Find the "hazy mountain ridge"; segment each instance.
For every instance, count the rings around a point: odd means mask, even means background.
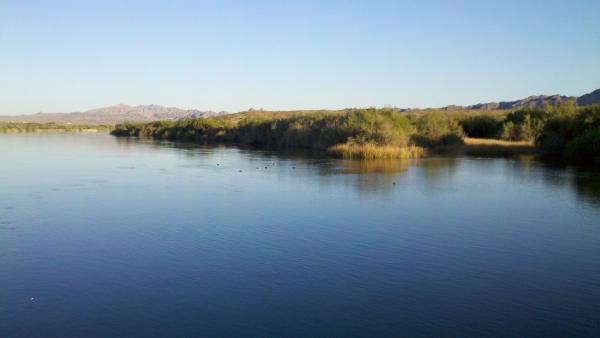
[[[549,96],[543,95],[537,96],[530,96],[524,99],[512,101],[505,101],[485,103],[481,103],[465,107],[465,108],[473,110],[487,110],[508,109],[531,108],[542,108],[546,105],[553,105],[570,102],[575,102],[577,98],[559,95],[553,95]]]
[[[445,110],[495,110],[510,109],[533,108],[542,108],[547,105],[555,105],[563,103],[575,103],[581,106],[595,104],[600,104],[600,88],[590,93],[579,97],[558,95],[544,95],[530,96],[523,99],[511,101],[505,101],[482,103],[466,106],[451,105],[441,108]]]
[[[0,121],[9,122],[28,122],[45,123],[52,122],[62,124],[114,124],[126,121],[145,122],[160,120],[176,120],[184,118],[202,118],[225,115],[226,112],[203,111],[194,109],[186,110],[174,107],[166,107],[158,105],[142,105],[132,106],[124,104],[93,109],[83,112],[61,113],[39,113],[30,115],[0,116]],[[521,100],[481,103],[468,106],[451,105],[437,109],[450,111],[455,110],[495,110],[529,108],[542,108],[546,105],[552,105],[571,102],[581,106],[595,104],[600,104],[600,88],[592,92],[579,97],[556,95],[546,95],[530,96]],[[399,109],[399,111],[411,111],[416,109]]]
[[[29,115],[7,116],[0,116],[0,121],[49,123],[47,122],[78,124],[111,124],[120,123],[126,121],[132,121],[147,122],[157,120],[176,120],[184,118],[193,118],[217,116],[227,114],[224,112],[204,111],[192,109],[193,110],[186,110],[174,107],[166,107],[158,105],[142,105],[132,106],[124,104],[120,104],[112,106],[97,108],[83,112],[61,113],[40,113]]]
[[[598,89],[590,93],[580,96],[576,101],[578,105],[583,105],[600,104],[600,89]]]

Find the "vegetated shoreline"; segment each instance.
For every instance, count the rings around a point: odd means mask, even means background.
[[[112,125],[74,125],[68,124],[46,123],[15,122],[0,122],[0,133],[20,133],[43,132],[58,132],[56,133],[65,132],[107,132],[116,128]]]
[[[414,112],[403,112],[392,109],[352,109],[341,111],[302,111],[280,112],[251,111],[217,117],[143,123],[120,123],[111,131],[112,135],[124,137],[150,137],[156,139],[212,144],[222,143],[255,148],[321,151],[333,156],[356,159],[375,159],[414,158],[446,152],[460,152],[493,156],[536,153],[560,157],[576,162],[600,163],[600,105],[580,107],[570,103],[538,109],[523,109],[511,111],[494,111],[486,113],[456,112],[429,110]]]

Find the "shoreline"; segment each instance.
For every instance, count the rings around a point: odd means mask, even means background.
[[[311,156],[357,160],[380,160],[413,159],[431,158],[446,155],[459,155],[496,157],[500,158],[509,156],[526,155],[542,155],[541,151],[534,146],[533,142],[525,141],[509,141],[486,138],[464,138],[464,144],[449,146],[444,146],[431,149],[412,145],[395,147],[370,144],[356,145],[344,143],[335,145],[325,149],[287,148],[251,146],[232,142],[220,142],[208,143],[158,138],[149,136],[132,136],[112,135],[117,138],[124,139],[152,140],[159,142],[164,141],[182,145],[187,144],[210,147],[227,146],[248,150],[275,151],[298,154],[307,154]]]
[[[58,133],[63,132],[85,132],[94,133],[105,132],[109,133],[116,127],[113,125],[104,125],[100,124],[96,125],[61,124],[51,123],[5,122],[0,122],[0,133],[21,133],[54,132]]]

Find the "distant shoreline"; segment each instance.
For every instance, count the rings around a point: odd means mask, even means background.
[[[109,132],[115,127],[111,125],[74,125],[50,123],[22,123],[0,122],[0,133],[10,133],[55,132]]]

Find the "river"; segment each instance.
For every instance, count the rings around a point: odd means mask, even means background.
[[[417,160],[361,162],[274,152],[121,138],[91,133],[0,134],[0,337],[200,337],[223,336],[276,337],[354,336],[393,337],[449,336],[579,337],[600,335],[600,172],[544,163],[532,157],[508,158],[442,157]]]

